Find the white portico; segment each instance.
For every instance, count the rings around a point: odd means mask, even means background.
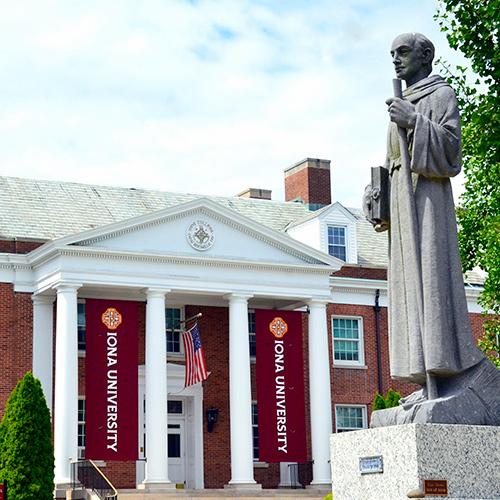
[[[220,340],[229,343],[229,391],[231,427],[231,487],[256,486],[253,470],[250,371],[248,344],[248,307],[294,309],[309,306],[309,377],[311,400],[311,432],[313,468],[313,484],[330,483],[328,440],[331,432],[330,365],[328,354],[326,305],[330,297],[330,274],[341,267],[340,261],[207,199],[201,199],[52,241],[24,256],[15,255],[16,272],[13,263],[12,280],[15,290],[33,293],[34,315],[33,371],[40,378],[48,401],[54,396],[53,414],[55,434],[56,484],[63,485],[70,482],[70,462],[77,458],[78,352],[77,339],[77,301],[83,298],[110,298],[146,302],[145,351],[145,366],[141,368],[146,409],[145,422],[145,465],[143,485],[150,489],[167,487],[170,483],[165,434],[168,424],[167,399],[171,370],[167,371],[165,337],[165,307],[170,303],[229,307],[229,338]],[[192,447],[194,470],[203,468],[201,385],[199,391],[184,394],[193,405],[190,418],[199,438],[194,439]],[[51,374],[53,304],[56,300],[55,383]],[[203,488],[203,474],[194,472],[192,487]]]

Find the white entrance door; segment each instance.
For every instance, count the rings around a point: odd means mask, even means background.
[[[184,431],[185,427],[183,419],[169,415],[168,424],[168,463],[169,477],[171,482],[175,483],[180,487],[184,487],[186,482],[185,467],[185,435]]]
[[[202,387],[200,383],[183,389],[185,374],[184,366],[167,363],[169,391],[168,402],[168,426],[165,433],[169,455],[168,460],[168,475],[171,482],[188,488],[199,489],[204,488],[203,467],[203,418]],[[139,412],[138,441],[139,459],[136,466],[136,484],[140,484],[144,481],[147,452],[146,447],[146,419],[144,367],[143,365],[139,367]]]
[[[168,475],[171,482],[177,484],[179,488],[185,487],[186,483],[186,445],[185,432],[186,398],[177,398],[174,400],[169,400],[167,404],[168,410],[167,446],[168,458]],[[139,484],[144,480],[145,474],[145,460],[147,453],[145,446],[146,439],[145,418],[146,408],[144,395],[142,392],[141,397],[142,402],[139,422],[139,458],[136,469],[136,483]]]

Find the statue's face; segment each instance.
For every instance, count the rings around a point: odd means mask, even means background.
[[[397,37],[393,42],[391,48],[391,54],[395,68],[396,76],[400,79],[405,80],[408,86],[427,76],[428,71],[424,63],[424,58],[421,50],[415,46],[414,39],[408,33]]]

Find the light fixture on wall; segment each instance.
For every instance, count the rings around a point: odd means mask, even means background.
[[[219,408],[210,407],[212,408],[207,409],[206,413],[207,419],[207,429],[210,434],[213,430],[214,426],[218,419],[219,412]]]

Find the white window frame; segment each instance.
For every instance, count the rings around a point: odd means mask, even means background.
[[[174,329],[174,332],[179,332],[179,351],[177,352],[172,351],[168,351],[168,341],[167,344],[167,358],[182,359],[184,358],[184,350],[182,338],[182,332],[183,330],[182,325],[185,326],[185,324],[181,323],[181,329]],[[168,309],[180,309],[180,320],[181,322],[185,320],[185,307],[180,305],[169,305],[165,307],[165,311]],[[165,335],[167,335],[168,328],[166,328]]]
[[[260,455],[260,440],[258,422],[258,404],[256,400],[252,400],[251,406],[252,424],[252,455],[254,463],[260,461],[259,457],[254,457],[254,449],[255,449],[254,445],[255,433],[257,434],[257,439],[259,439],[259,445],[257,449]],[[254,418],[253,420],[254,412],[254,407],[256,408],[257,420],[257,424],[254,424]]]
[[[79,406],[77,409],[77,419],[78,427],[77,436],[79,437],[80,424],[82,426],[84,443],[86,439],[86,420],[85,420],[87,408],[86,407],[86,400],[85,396],[79,396],[78,401],[84,401],[84,420],[80,420],[80,415]],[[78,460],[82,460],[85,459],[85,446],[78,446],[78,450],[77,454],[78,456]]]
[[[344,367],[365,368],[364,336],[364,330],[363,317],[361,316],[335,315],[331,315],[331,327],[332,349],[332,357],[334,366]],[[335,359],[335,348],[334,325],[334,319],[339,319],[358,320],[358,326],[359,338],[358,342],[359,350],[359,357],[358,361],[350,360],[339,360]]]
[[[343,432],[345,432],[357,430],[364,429],[368,428],[367,409],[367,405],[353,404],[335,404],[335,432],[339,432],[337,412],[337,408],[362,408],[362,418],[363,428],[354,427],[356,428],[347,428],[343,427],[339,429]]]
[[[332,254],[330,254],[329,250],[330,246],[329,241],[329,228],[340,228],[344,229],[345,251],[345,260],[342,262],[349,262],[349,249],[348,245],[349,245],[348,231],[349,229],[347,225],[343,224],[327,223],[326,236],[326,253],[329,255],[343,260],[338,257],[336,257]]]
[[[85,349],[80,349],[79,345],[78,347],[78,356],[81,357],[85,357],[86,351],[86,310],[84,310],[85,324],[84,323],[85,329]],[[78,305],[83,304],[86,308],[86,303],[85,299],[78,299],[77,302]],[[79,317],[77,315],[77,329],[79,325],[78,320]]]
[[[250,348],[250,341],[253,336],[253,341],[256,346],[256,322],[254,321],[255,331],[253,332],[250,331],[250,320],[249,323],[249,350]],[[256,355],[254,354],[250,354],[250,358],[251,362],[255,362],[256,360]],[[248,311],[248,315],[253,314],[254,316],[254,320],[255,320],[255,310],[253,309],[249,309]]]

